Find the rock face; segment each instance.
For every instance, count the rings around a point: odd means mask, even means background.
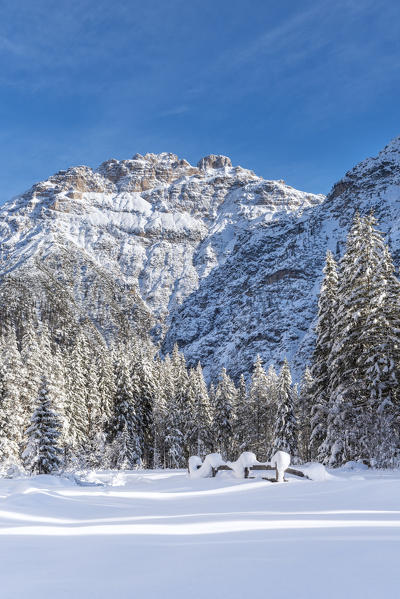
[[[316,301],[326,249],[341,253],[345,237],[356,208],[363,212],[373,208],[394,249],[396,258],[400,258],[400,141],[398,137],[374,159],[368,159],[347,173],[327,197],[300,192],[280,181],[267,181],[240,167],[233,167],[228,157],[211,155],[201,159],[196,167],[170,153],[137,155],[130,160],[107,160],[95,171],[87,167],[76,167],[60,172],[3,206],[0,211],[0,290],[3,314],[15,313],[22,321],[25,313],[35,310],[48,319],[53,329],[64,335],[78,323],[87,320],[106,339],[130,330],[151,333],[167,352],[177,340],[191,364],[200,359],[211,379],[223,365],[234,376],[248,372],[257,353],[268,363],[272,361],[279,364],[286,354],[300,368],[308,356],[312,342],[312,324],[316,311]]]
[[[228,167],[232,167],[231,160],[227,157],[219,155],[208,155],[200,160],[197,166],[200,170],[215,169],[223,168]]]

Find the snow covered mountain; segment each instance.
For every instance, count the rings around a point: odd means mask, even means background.
[[[168,352],[176,340],[192,364],[201,359],[207,375],[214,377],[222,365],[234,376],[249,370],[256,354],[260,353],[265,362],[281,362],[285,354],[299,366],[306,357],[312,342],[310,330],[316,309],[316,300],[326,248],[339,253],[355,210],[375,210],[382,228],[388,232],[396,258],[400,258],[400,138],[396,138],[376,158],[363,161],[335,185],[328,197],[300,192],[280,181],[268,181],[241,167],[233,167],[228,157],[211,155],[202,159],[196,167],[170,153],[137,155],[130,160],[108,160],[95,171],[83,166],[61,171],[3,206],[0,211],[0,318],[21,321],[34,310],[47,320],[55,335],[66,337],[79,322],[106,337],[138,331],[142,334],[149,330]]]
[[[248,372],[255,355],[259,353],[266,363],[280,363],[285,354],[294,365],[299,375],[313,348],[313,324],[317,309],[317,300],[327,248],[339,257],[343,252],[346,235],[356,210],[365,213],[374,210],[382,231],[386,232],[397,266],[400,262],[400,136],[382,150],[376,158],[368,158],[351,170],[336,184],[325,200],[318,202],[304,210],[294,210],[275,215],[274,220],[262,219],[254,229],[250,227],[238,236],[232,252],[225,262],[211,272],[207,279],[201,281],[198,289],[188,297],[173,317],[166,339],[167,349],[176,340],[192,360],[200,359],[213,375],[222,363],[234,374],[243,371]]]

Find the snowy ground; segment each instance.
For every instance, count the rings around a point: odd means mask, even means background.
[[[400,547],[400,472],[341,471],[327,481],[315,482],[291,479],[289,483],[275,484],[260,480],[236,480],[228,473],[220,473],[216,479],[190,480],[184,471],[152,472],[98,473],[90,475],[90,481],[103,481],[104,486],[79,486],[66,479],[44,476],[31,479],[0,480],[0,595],[3,599],[48,598],[67,599],[184,598],[297,598],[386,598],[398,596],[400,581],[399,555]]]

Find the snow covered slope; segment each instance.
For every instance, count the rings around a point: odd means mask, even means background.
[[[343,251],[346,235],[356,210],[366,213],[373,209],[382,230],[386,232],[397,264],[400,266],[400,138],[396,138],[375,158],[368,158],[350,171],[335,185],[325,201],[316,203],[307,210],[283,213],[271,221],[265,220],[239,234],[231,253],[220,267],[211,272],[208,278],[200,281],[199,288],[187,298],[173,317],[166,341],[167,349],[176,340],[193,362],[199,358],[213,376],[222,363],[233,374],[249,371],[255,356],[258,352],[266,362],[280,363],[285,355],[297,368],[297,375],[303,369],[312,349],[313,339],[313,324],[326,250],[330,249],[338,258]]]
[[[382,228],[388,232],[396,257],[400,258],[399,226],[400,220],[400,141],[398,137],[375,158],[364,161],[337,183],[327,198],[298,191],[280,181],[267,181],[240,167],[233,167],[228,157],[210,155],[202,159],[196,167],[170,153],[137,155],[130,160],[108,160],[95,171],[87,167],[77,167],[62,171],[6,204],[0,211],[0,271],[1,317],[7,312],[22,320],[28,311],[37,310],[48,319],[53,330],[65,336],[77,321],[92,323],[101,334],[111,337],[122,331],[150,331],[167,352],[177,340],[192,365],[200,358],[209,377],[214,377],[223,364],[233,376],[249,371],[256,354],[260,353],[266,363],[280,363],[285,354],[300,367],[308,355],[312,342],[311,327],[316,309],[316,300],[326,248],[339,252],[355,210],[366,211],[374,207]]]
[[[399,472],[344,471],[336,470],[330,479],[319,482],[291,479],[289,483],[273,484],[259,479],[239,480],[229,473],[219,473],[216,478],[191,480],[185,471],[108,472],[90,473],[89,480],[104,486],[78,486],[66,479],[44,475],[29,479],[0,480],[0,574],[2,599],[87,599],[132,598],[201,599],[219,597],[262,599],[266,597],[306,599],[336,598],[369,599],[396,597],[399,593],[398,550],[400,541]]]

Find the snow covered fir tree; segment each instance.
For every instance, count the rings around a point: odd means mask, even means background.
[[[295,462],[318,461],[330,466],[338,466],[350,460],[363,460],[372,466],[391,467],[399,462],[400,388],[400,287],[389,251],[372,215],[361,216],[357,213],[347,239],[346,251],[338,261],[328,250],[320,294],[315,346],[310,364],[305,366],[299,387],[292,382],[290,363],[283,355],[281,365],[266,365],[255,355],[252,372],[247,381],[243,375],[235,382],[223,367],[218,378],[207,387],[201,364],[189,365],[176,344],[170,355],[162,355],[158,346],[142,333],[122,335],[116,341],[108,342],[86,321],[80,322],[75,330],[60,330],[58,319],[28,303],[22,307],[23,318],[15,319],[15,311],[4,312],[0,338],[0,461],[2,473],[12,466],[25,469],[28,473],[50,473],[81,468],[185,468],[191,455],[202,456],[217,451],[226,459],[233,459],[244,450],[253,451],[260,460],[267,461],[276,450],[288,451]]]
[[[372,214],[362,217],[357,213],[347,239],[346,251],[341,259],[337,270],[332,256],[328,254],[324,280],[319,301],[318,335],[312,370],[313,382],[308,384],[311,407],[311,423],[312,457],[332,466],[340,465],[347,461],[365,459],[368,463],[380,466],[394,466],[398,461],[399,444],[400,320],[400,285],[396,276],[388,248],[376,227],[376,221]]]
[[[56,401],[54,394],[54,387],[51,386],[45,376],[43,376],[38,395],[37,404],[31,418],[31,424],[26,431],[26,439],[27,445],[22,454],[22,458],[27,469],[30,473],[48,474],[58,470],[60,466],[61,462],[60,456],[61,450],[58,444],[58,440],[60,436],[60,420],[54,408]]]

